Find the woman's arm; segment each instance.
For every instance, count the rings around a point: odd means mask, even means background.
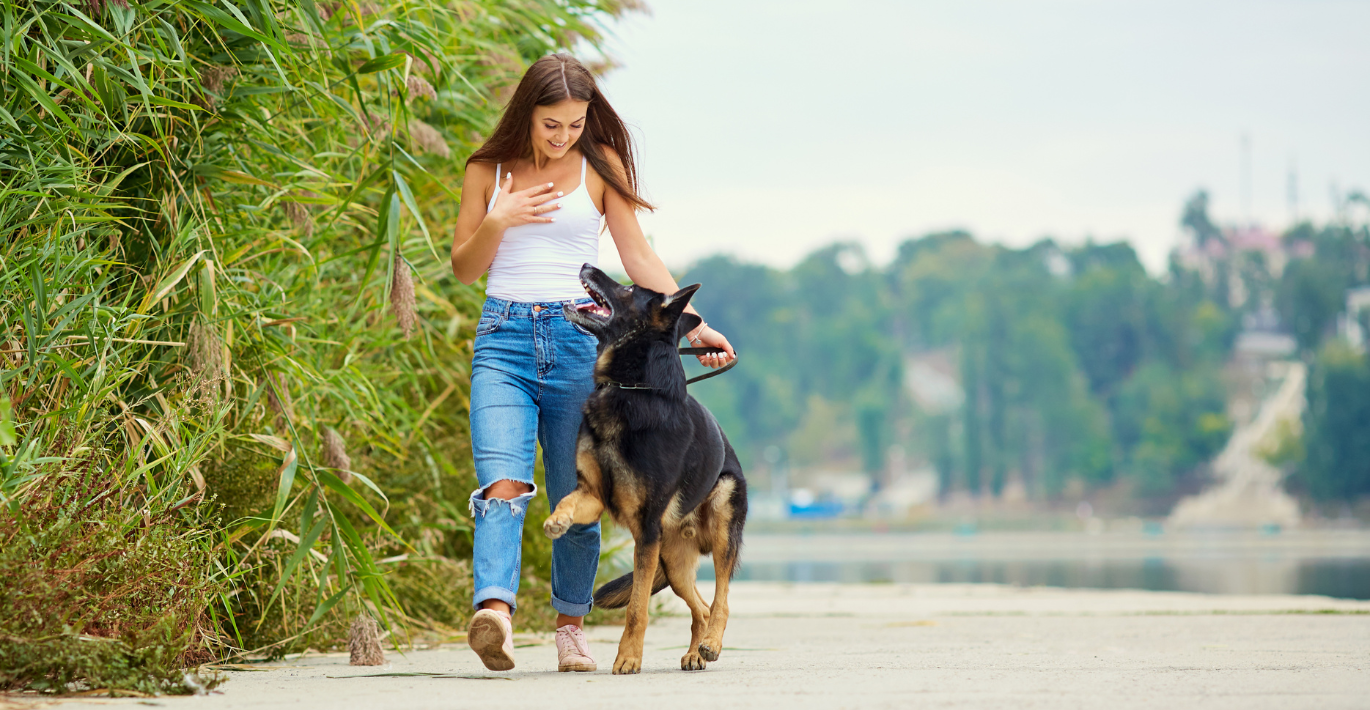
[[[462,197],[451,252],[451,262],[454,275],[465,284],[472,284],[486,272],[494,258],[506,229],[513,226],[537,222],[547,223],[554,221],[551,217],[541,216],[561,206],[543,204],[560,195],[560,191],[552,195],[552,183],[540,184],[518,192],[512,192],[512,172],[507,175],[493,209],[486,214],[486,196],[492,189],[496,179],[494,166],[482,163],[473,163],[468,166],[462,189]]]
[[[628,276],[636,284],[667,294],[674,293],[679,287],[667,268],[646,240],[632,206],[615,190],[605,183],[603,201],[606,222]],[[701,355],[698,360],[708,367],[718,367],[726,364],[737,355],[726,337],[705,323],[687,336],[693,344],[697,337],[699,345],[724,349],[725,354]],[[606,150],[611,163],[621,165],[616,155]],[[687,305],[686,310],[699,315],[692,305]]]

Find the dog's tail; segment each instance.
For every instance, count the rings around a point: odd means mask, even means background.
[[[593,592],[594,606],[612,609],[621,608],[627,605],[630,598],[633,581],[632,571],[606,583]],[[652,587],[652,593],[655,594],[668,586],[664,563],[659,560]]]

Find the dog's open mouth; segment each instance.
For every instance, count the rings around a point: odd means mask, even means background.
[[[582,314],[595,316],[607,320],[611,315],[611,310],[602,294],[590,283],[582,279],[581,284],[593,302],[589,304],[584,304],[576,307],[577,311]]]

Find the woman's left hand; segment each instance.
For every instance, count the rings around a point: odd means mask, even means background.
[[[706,367],[715,368],[724,366],[736,358],[735,351],[725,336],[712,328],[705,325],[702,333],[698,333],[699,340],[696,344],[693,340],[690,344],[701,347],[713,347],[723,349],[726,353],[716,353],[696,356],[700,363]]]

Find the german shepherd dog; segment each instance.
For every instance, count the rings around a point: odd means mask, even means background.
[[[668,586],[690,607],[691,643],[681,661],[682,670],[701,670],[718,658],[727,621],[729,581],[737,566],[747,505],[745,480],[737,457],[713,415],[686,392],[686,377],[676,348],[680,338],[700,324],[700,318],[683,310],[700,285],[688,286],[669,296],[638,286],[622,286],[588,263],[580,270],[580,278],[594,305],[564,307],[565,318],[594,334],[598,340],[594,391],[587,399],[577,445],[577,487],[557,505],[543,525],[545,533],[555,540],[573,524],[594,523],[606,509],[617,524],[630,530],[635,542],[633,571],[595,590],[594,603],[607,608],[627,607],[626,625],[612,670],[615,675],[640,673],[650,595]],[[701,554],[712,554],[717,587],[711,607],[704,604],[696,585],[696,573]]]

